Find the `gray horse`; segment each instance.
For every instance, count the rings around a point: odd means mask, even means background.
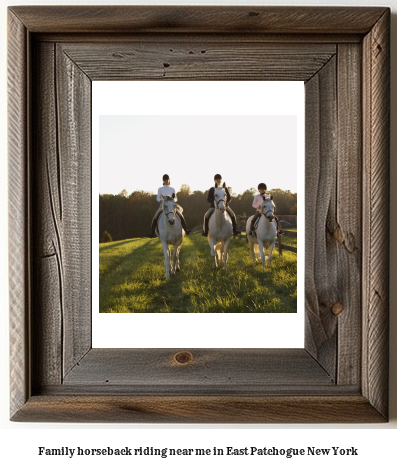
[[[209,220],[209,226],[208,239],[213,259],[213,268],[218,268],[217,255],[220,264],[223,264],[223,269],[226,270],[228,257],[228,249],[233,233],[233,227],[231,219],[226,210],[226,199],[225,182],[222,187],[215,184],[214,200],[215,210]]]
[[[263,199],[260,210],[261,214],[256,231],[256,237],[248,237],[248,240],[250,247],[254,265],[256,261],[256,254],[260,253],[262,261],[262,267],[265,268],[266,258],[264,247],[268,247],[268,255],[267,259],[268,267],[271,267],[272,258],[272,254],[275,244],[275,240],[277,233],[277,226],[274,217],[274,211],[275,205],[273,201],[273,196],[269,197],[263,197]],[[249,232],[251,220],[254,216],[252,216],[247,220],[246,227],[247,234]]]
[[[176,215],[177,204],[174,199],[176,195],[166,196],[161,195],[162,199],[163,211],[159,218],[156,232],[160,239],[162,244],[164,256],[164,260],[166,271],[166,278],[169,279],[170,275],[175,275],[176,271],[180,271],[179,254],[185,233],[180,220]],[[173,258],[173,262],[171,265],[171,245],[174,245]]]

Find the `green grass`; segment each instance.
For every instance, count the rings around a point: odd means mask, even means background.
[[[297,237],[294,237],[286,235],[282,235],[282,243],[285,245],[296,247],[297,247]],[[297,232],[296,229],[287,229],[294,232]]]
[[[273,252],[272,267],[263,270],[260,259],[253,265],[250,250],[245,240],[233,239],[229,247],[229,258],[227,272],[220,268],[213,270],[208,241],[197,233],[184,239],[180,254],[181,271],[167,280],[165,276],[164,257],[159,239],[140,238],[100,244],[100,266],[99,270],[100,290],[100,312],[168,312],[179,313],[222,312],[296,312],[297,288],[297,271],[296,254],[284,251],[280,258],[277,248]]]

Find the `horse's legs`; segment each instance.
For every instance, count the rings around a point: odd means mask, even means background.
[[[168,248],[168,255],[169,265],[169,269],[171,272],[172,274],[172,262],[171,264],[172,256],[172,251],[170,245]]]
[[[221,244],[220,242],[217,249],[218,261],[219,265],[221,265],[223,264],[224,250],[224,245],[221,241]]]
[[[255,249],[255,245],[250,239],[249,242],[252,257],[253,261],[253,265],[255,266],[256,260]]]
[[[217,254],[216,245],[217,245],[216,241],[209,237],[210,252],[212,257],[213,257],[213,268],[217,268],[217,262],[216,258]]]
[[[171,273],[173,275],[175,275],[176,271],[179,271],[179,252],[181,247],[180,243],[179,245],[174,245],[173,260],[173,265]]]
[[[170,258],[170,262],[171,262],[172,259],[172,263],[170,263],[170,267],[171,271],[171,275],[175,275],[176,265],[176,259],[175,261],[176,255],[176,249],[174,245],[173,254],[172,253],[171,248],[169,254]]]
[[[168,245],[166,242],[162,242],[163,251],[164,255],[164,261],[166,272],[166,278],[168,279],[170,276],[171,261],[170,260],[170,250]]]
[[[266,259],[264,245],[262,241],[258,241],[259,249],[261,255],[262,265],[263,270],[265,267]]]
[[[228,253],[228,249],[231,239],[227,239],[225,243],[223,245],[223,265],[224,263],[223,269],[225,270],[227,269]]]
[[[180,266],[179,255],[181,247],[181,245],[179,245],[177,251],[177,266],[176,271],[180,271]]]
[[[275,244],[274,240],[269,246],[268,263],[268,267],[271,267],[272,257],[273,250],[275,245]]]

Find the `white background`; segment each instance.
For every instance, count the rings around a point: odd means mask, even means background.
[[[219,171],[227,182],[234,187],[242,182],[241,192],[264,180],[270,188],[290,189],[304,195],[304,82],[251,82],[249,86],[242,81],[194,82],[107,82],[97,81],[92,84],[93,107],[92,228],[99,226],[99,206],[98,193],[102,193],[101,187],[123,179],[122,175],[128,174],[122,187],[115,190],[116,195],[128,184],[128,193],[140,189],[156,193],[163,173],[171,173],[171,183],[178,192],[181,183],[188,183],[192,189],[204,190],[213,184],[211,176]],[[178,321],[180,314],[163,314],[99,313],[99,275],[98,236],[95,228],[92,234],[93,296],[92,339],[94,348],[172,348],[176,346],[194,348],[302,348],[304,344],[304,216],[304,203],[300,198],[298,208],[299,234],[297,313],[282,313],[274,314],[254,313],[200,314],[201,321],[192,330],[191,315],[187,314],[183,327]],[[190,180],[186,174],[199,172],[194,166],[190,142],[195,142],[197,130],[205,137],[200,145],[194,144],[202,172],[198,179]],[[152,141],[159,141],[164,148],[165,160],[156,158],[156,145],[148,144],[149,139],[145,132],[149,122]],[[226,149],[226,143],[232,124],[235,136],[233,145]],[[135,138],[135,126],[144,138]],[[211,151],[215,152],[219,160],[214,163]],[[290,141],[288,146],[280,146],[281,140]],[[220,161],[222,156],[228,156],[224,166]],[[158,136],[165,131],[170,140]],[[248,153],[243,157],[235,148]],[[247,151],[247,141],[251,141],[251,150]],[[170,329],[169,325],[179,325],[179,329]],[[181,131],[182,123],[187,123],[185,131]],[[135,148],[131,143],[132,140],[139,141]],[[130,117],[132,109],[138,117]],[[178,143],[172,136],[173,131],[178,138]],[[193,188],[194,181],[202,185]],[[164,127],[164,120],[172,123]],[[179,134],[184,134],[184,139],[179,139]]]
[[[0,443],[0,461],[3,469],[63,470],[70,469],[83,470],[89,466],[104,469],[112,466],[119,470],[146,469],[201,469],[206,466],[211,469],[226,466],[236,470],[245,467],[250,470],[279,469],[301,469],[316,470],[352,469],[356,467],[361,470],[379,468],[392,469],[396,466],[395,445],[397,441],[397,326],[396,317],[397,297],[395,268],[397,264],[396,249],[392,243],[390,250],[391,264],[391,291],[390,422],[385,425],[318,425],[274,426],[268,425],[246,426],[171,426],[83,424],[21,424],[8,422],[8,292],[6,268],[7,264],[7,209],[6,196],[7,192],[6,135],[6,57],[5,53],[6,35],[6,6],[13,4],[81,4],[81,1],[19,2],[6,2],[2,0],[0,13],[1,17],[1,96],[1,133],[0,187],[1,197],[1,251],[1,308],[0,329],[1,367],[0,430],[2,435]],[[309,447],[328,448],[332,446],[359,448],[359,457],[303,457],[289,460],[285,458],[243,457],[224,458],[204,457],[194,459],[187,457],[161,459],[156,457],[139,460],[123,458],[90,458],[38,457],[38,445],[52,448],[66,446],[87,448],[93,446],[133,447],[146,446],[183,448],[200,447],[206,448],[230,446],[241,448],[248,446]],[[392,10],[392,106],[391,155],[395,156],[397,152],[396,90],[397,32],[397,4],[395,0],[363,0],[359,2],[340,0],[336,3],[321,1],[306,1],[303,5],[375,5],[390,6]],[[396,195],[397,165],[392,158],[391,165],[391,241],[395,241],[397,209]],[[217,2],[218,4],[251,5],[265,5],[266,2],[240,2]],[[285,5],[293,2],[272,0],[271,5]],[[86,0],[85,4],[108,4],[111,2],[90,2]],[[197,1],[190,4],[215,4],[211,2]],[[152,2],[140,0],[139,4],[148,4]],[[157,0],[155,4],[171,4]],[[171,2],[175,4],[187,4],[184,2]]]

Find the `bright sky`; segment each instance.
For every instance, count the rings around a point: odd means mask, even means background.
[[[233,193],[240,193],[264,181],[269,188],[280,188],[297,192],[297,116],[101,116],[99,121],[100,181],[99,192],[117,194],[125,189],[129,194],[137,189],[155,193],[162,184],[162,174],[170,174],[171,184],[178,192],[182,184],[187,184],[192,191],[199,190],[204,191],[212,186],[214,173],[220,173],[227,185],[232,187]]]
[[[94,151],[93,172],[99,176],[97,185],[94,179],[93,192],[106,193],[117,194],[125,189],[129,194],[137,189],[155,193],[162,184],[162,176],[165,172],[171,176],[171,184],[178,192],[182,184],[188,184],[191,190],[205,191],[213,185],[213,176],[218,172],[234,193],[240,193],[263,182],[271,189],[278,188],[298,192],[298,174],[303,175],[304,87],[303,82],[244,82],[140,81],[134,82],[93,82]]]

